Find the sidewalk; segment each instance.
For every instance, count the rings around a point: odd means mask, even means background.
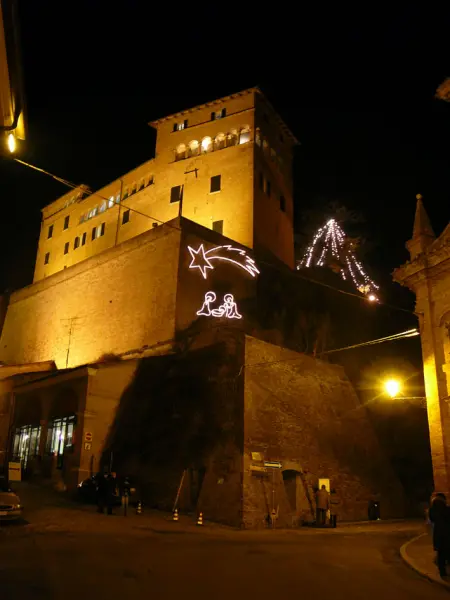
[[[403,560],[413,569],[421,575],[433,582],[438,583],[450,589],[450,577],[445,580],[440,577],[437,567],[434,562],[435,554],[433,547],[431,536],[429,532],[425,532],[404,544],[400,549],[400,553]]]

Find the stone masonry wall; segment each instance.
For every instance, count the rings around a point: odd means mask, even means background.
[[[381,499],[382,516],[401,515],[403,508],[403,492],[380,448],[367,416],[342,368],[246,336],[245,359],[244,458],[243,489],[244,504],[243,519],[245,526],[263,526],[267,515],[273,506],[279,510],[278,523],[283,526],[290,526],[302,520],[312,520],[315,511],[314,490],[320,477],[330,479],[339,520],[357,520],[367,518],[368,501],[375,496]],[[251,452],[260,452],[265,460],[280,461],[284,469],[265,473],[251,471],[251,465],[262,465],[252,458]]]
[[[175,309],[180,231],[167,226],[162,226],[134,238],[122,244],[14,293],[11,298],[0,342],[0,361],[15,364],[54,360],[58,368],[71,367],[96,361],[104,354],[116,354],[171,339],[174,334]]]

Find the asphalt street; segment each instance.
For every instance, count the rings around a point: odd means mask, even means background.
[[[399,554],[400,545],[421,531],[421,523],[385,523],[342,527],[335,530],[266,531],[256,532],[237,531],[208,525],[197,529],[191,520],[183,519],[177,524],[158,516],[129,517],[98,515],[89,509],[48,506],[42,511],[30,511],[27,515],[28,524],[1,526],[0,531],[0,599],[5,600],[65,600],[93,598],[128,598],[148,596],[160,600],[183,598],[230,600],[254,598],[261,600],[285,597],[381,600],[392,598],[396,600],[437,599],[448,597],[447,590],[422,578],[403,563]]]

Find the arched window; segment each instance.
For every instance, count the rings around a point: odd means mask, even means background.
[[[200,149],[199,142],[196,140],[194,140],[189,143],[189,156],[197,156],[199,153],[199,147]]]
[[[246,126],[241,129],[239,141],[240,144],[244,144],[250,141],[250,127],[248,126]]]
[[[217,150],[224,148],[225,148],[226,144],[226,138],[224,133],[219,133],[216,137],[214,141],[214,148]]]
[[[129,196],[129,192],[128,188],[126,188],[123,194],[122,198],[123,200],[127,198]]]
[[[150,175],[148,179],[147,187],[148,185],[152,185],[154,182],[154,176],[152,175]]]
[[[131,190],[130,195],[135,194],[137,190],[137,186],[136,183],[133,183],[131,187]]]
[[[202,152],[208,152],[212,150],[213,149],[212,142],[212,138],[208,136],[204,138],[203,139],[201,144]]]
[[[238,141],[238,134],[237,130],[234,130],[234,129],[230,131],[227,136],[227,146],[233,146],[237,145]]]
[[[107,204],[105,200],[100,206],[99,209],[99,213],[103,213],[106,210]]]
[[[145,182],[144,179],[141,179],[138,186],[138,191],[142,190],[145,186]]]
[[[114,196],[111,196],[108,201],[108,208],[112,208],[114,205]]]
[[[181,144],[177,146],[175,154],[175,161],[178,161],[186,158],[186,146],[185,144]]]

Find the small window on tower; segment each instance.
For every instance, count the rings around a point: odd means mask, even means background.
[[[50,254],[48,251],[45,255],[44,262],[44,263],[46,266],[49,262]]]
[[[64,254],[67,254],[69,251],[69,242],[66,242],[64,248]]]
[[[77,236],[74,241],[74,249],[77,249],[80,245],[80,237]]]
[[[108,201],[108,208],[112,208],[114,205],[114,196],[111,196]]]
[[[82,245],[83,247],[86,243],[86,239],[87,235],[85,231],[82,236],[81,246]]]
[[[221,189],[221,175],[218,175],[211,177],[210,184],[210,191],[211,193],[220,191]]]
[[[123,225],[129,222],[130,218],[130,210],[127,210],[123,213],[122,218],[122,225]]]
[[[100,236],[103,236],[105,233],[105,227],[106,225],[104,221],[100,226],[99,228],[100,230]]]
[[[91,235],[91,239],[92,241],[96,239],[96,228],[95,226],[92,230]]]
[[[66,216],[64,220],[64,228],[63,228],[64,230],[68,229],[69,225],[69,222],[70,216]]]
[[[183,186],[179,185],[171,188],[170,203],[174,203],[178,202],[182,200],[182,187]]]
[[[49,239],[52,238],[54,225],[53,224],[49,226],[48,230],[48,234],[47,238]]]
[[[281,211],[286,212],[286,201],[284,196],[282,194],[280,197],[280,207]]]
[[[212,227],[213,231],[214,231],[220,234],[223,234],[223,220],[218,220],[220,221],[215,221],[213,222]]]

